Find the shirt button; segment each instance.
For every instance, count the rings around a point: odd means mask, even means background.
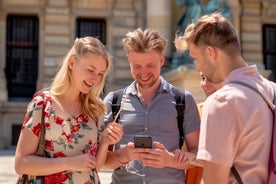
[[[149,130],[147,129],[149,128],[145,127],[145,131]]]

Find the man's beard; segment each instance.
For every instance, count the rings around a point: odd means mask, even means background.
[[[143,80],[142,81],[140,76],[137,76],[137,79],[139,80],[136,81],[139,87],[144,88],[142,89],[147,89],[153,87],[151,86],[155,86],[153,85],[157,82],[157,78],[156,80],[152,74],[150,77],[150,79],[145,83]]]

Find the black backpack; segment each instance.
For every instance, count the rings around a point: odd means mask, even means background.
[[[181,89],[174,87],[173,86],[172,90],[175,96],[174,96],[176,104],[175,106],[177,111],[177,118],[179,134],[180,135],[179,140],[179,148],[181,149],[182,146],[184,142],[184,137],[183,126],[185,107],[185,91],[184,89],[184,93],[179,90]],[[120,108],[123,94],[123,89],[119,89],[121,90],[118,90],[113,93],[112,106],[112,111],[113,119],[115,119],[115,117]],[[120,117],[120,115],[119,115],[116,121],[117,122],[119,121]]]

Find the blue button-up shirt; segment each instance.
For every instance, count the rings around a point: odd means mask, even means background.
[[[137,91],[135,87],[135,81],[131,85],[124,89],[124,94],[122,99],[124,99],[125,94],[129,93],[120,116],[119,122],[123,127],[124,135],[120,142],[115,145],[115,149],[119,149],[120,147],[125,145],[129,142],[133,142],[134,135],[141,134],[151,135],[153,141],[157,141],[165,145],[168,151],[173,151],[179,147],[179,133],[177,121],[177,113],[175,103],[174,94],[172,90],[173,86],[166,81],[161,76],[161,84],[158,90],[152,97],[147,107],[137,95]],[[148,167],[144,169],[146,176],[146,182],[151,184],[156,183],[160,184],[164,183],[183,183],[183,172],[184,171],[172,168],[164,168],[160,169]],[[186,106],[185,110],[183,126],[184,135],[190,133],[199,129],[200,125],[200,120],[196,104],[190,92],[185,89],[185,102]],[[128,173],[124,170],[115,170],[113,174],[113,183],[129,183],[136,184],[141,183],[141,177]],[[113,121],[113,117],[111,107],[113,95],[113,91],[106,96],[105,101],[109,110],[105,118],[105,122],[106,124]]]

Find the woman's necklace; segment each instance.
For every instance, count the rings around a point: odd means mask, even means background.
[[[59,99],[57,96],[56,100],[57,98],[57,102],[62,111],[66,114],[68,114],[72,117],[76,116],[79,112],[80,107],[80,103],[79,100],[75,106],[74,110],[71,109],[73,108],[71,108],[70,109],[66,107],[73,107],[72,106],[68,104],[68,105],[65,104],[63,99]]]

